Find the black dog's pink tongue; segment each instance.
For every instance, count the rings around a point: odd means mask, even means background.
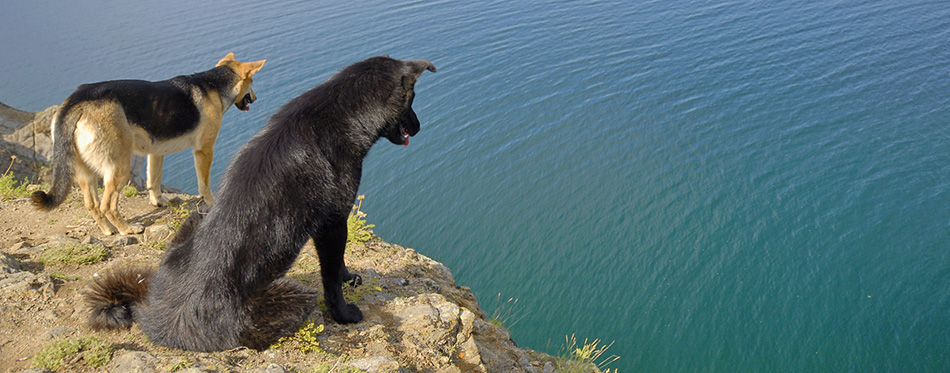
[[[404,142],[403,144],[404,146],[408,146],[409,144],[409,136],[405,136],[404,138]]]

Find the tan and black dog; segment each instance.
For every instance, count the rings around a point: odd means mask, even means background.
[[[85,206],[105,234],[110,235],[119,232],[123,234],[141,233],[144,227],[125,222],[118,213],[117,204],[119,192],[129,177],[132,154],[147,156],[147,186],[152,204],[160,207],[168,203],[161,193],[161,178],[164,155],[192,148],[200,194],[209,205],[214,202],[209,183],[209,173],[213,155],[213,149],[225,111],[232,105],[245,112],[257,98],[251,88],[253,75],[261,69],[266,60],[246,63],[235,61],[233,53],[229,53],[210,70],[156,82],[137,80],[119,80],[80,85],[62,104],[52,123],[52,135],[54,143],[53,168],[53,185],[49,192],[38,191],[33,194],[34,207],[48,211],[60,205],[71,191],[73,178],[77,181],[83,193]],[[98,179],[101,175],[105,184],[101,202],[97,198]]]

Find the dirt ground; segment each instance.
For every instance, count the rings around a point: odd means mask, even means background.
[[[392,299],[437,292],[450,301],[474,312],[478,319],[486,318],[468,288],[456,286],[447,269],[412,250],[389,244],[375,237],[365,245],[348,244],[346,259],[349,267],[364,278],[364,286],[345,290],[348,297],[362,308],[367,321],[352,325],[338,325],[319,309],[310,316],[316,325],[324,324],[326,329],[317,335],[319,350],[314,352],[293,343],[261,352],[244,348],[214,353],[200,353],[169,349],[151,343],[136,325],[130,331],[94,332],[84,326],[86,311],[81,292],[95,273],[115,265],[143,263],[157,266],[183,212],[194,211],[198,199],[193,196],[171,194],[172,205],[163,209],[149,205],[146,194],[120,199],[120,212],[129,221],[146,226],[146,232],[138,235],[104,236],[83,207],[79,191],[75,191],[62,206],[51,212],[36,211],[26,197],[0,203],[0,251],[15,259],[13,266],[19,266],[18,276],[32,276],[17,290],[0,292],[0,372],[17,372],[34,366],[34,355],[56,341],[92,335],[113,345],[116,350],[110,363],[100,367],[89,367],[78,357],[67,358],[61,371],[110,371],[117,368],[116,358],[127,352],[144,352],[141,358],[160,371],[174,371],[195,367],[203,371],[359,371],[346,363],[362,357],[381,355],[393,358],[393,363],[371,369],[402,371],[459,371],[455,367],[464,354],[453,350],[446,352],[436,361],[423,356],[412,356],[397,344],[386,342],[397,339],[394,335],[375,335],[380,330],[388,330],[392,317],[382,311]],[[75,241],[100,244],[108,250],[107,260],[92,264],[43,264],[40,258],[47,248]],[[319,266],[312,244],[308,242],[288,276],[322,292],[319,276]],[[1,280],[0,289],[8,285]],[[530,362],[540,368],[542,363]]]

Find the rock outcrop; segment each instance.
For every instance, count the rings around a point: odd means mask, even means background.
[[[365,278],[362,286],[347,290],[348,299],[361,307],[365,318],[363,322],[349,325],[337,324],[319,309],[308,317],[316,325],[325,325],[314,337],[323,354],[315,354],[290,344],[260,352],[243,349],[208,354],[166,349],[150,343],[136,326],[131,333],[95,332],[83,327],[87,312],[82,303],[82,290],[94,273],[116,266],[138,263],[157,265],[164,252],[163,243],[169,240],[181,210],[189,208],[199,199],[195,196],[173,195],[172,209],[157,209],[149,205],[143,193],[126,201],[132,220],[152,220],[146,234],[102,237],[90,218],[74,218],[83,211],[79,203],[67,204],[48,215],[35,212],[26,198],[0,203],[0,222],[20,218],[20,223],[1,223],[0,258],[0,318],[13,321],[17,328],[0,328],[0,366],[10,362],[10,346],[17,345],[13,351],[29,356],[52,341],[70,337],[95,336],[118,346],[110,363],[101,368],[105,371],[165,371],[183,359],[199,371],[220,370],[284,372],[306,370],[316,364],[313,359],[337,359],[336,364],[367,372],[542,372],[551,370],[553,358],[543,354],[518,348],[505,328],[489,323],[469,288],[457,285],[450,271],[442,264],[407,248],[387,243],[376,237],[365,243],[348,243],[347,259],[350,269]],[[45,255],[57,248],[91,246],[105,247],[109,257],[102,262],[61,264]],[[309,242],[287,276],[310,286],[320,289],[319,266],[314,249]]]
[[[348,325],[335,324],[319,307],[308,318],[321,328],[310,337],[315,348],[302,348],[291,343],[259,352],[245,348],[213,353],[201,353],[168,349],[152,344],[137,326],[127,332],[96,332],[85,328],[87,313],[81,297],[87,282],[99,271],[132,263],[157,266],[170,239],[188,211],[194,214],[198,196],[170,193],[171,205],[163,209],[150,206],[146,192],[122,201],[123,215],[147,227],[144,234],[106,237],[101,233],[84,209],[78,192],[52,213],[34,210],[28,197],[0,203],[0,366],[15,372],[37,365],[31,358],[55,341],[93,336],[116,348],[108,363],[93,369],[77,358],[64,360],[63,370],[126,372],[179,371],[285,372],[310,371],[319,366],[332,371],[401,372],[552,372],[557,361],[553,357],[518,347],[505,328],[491,324],[469,288],[457,285],[451,271],[440,263],[409,248],[393,245],[375,237],[364,243],[348,243],[346,258],[349,269],[363,276],[364,285],[346,291],[348,300],[357,304],[364,313],[364,322]],[[52,155],[49,125],[57,107],[31,114],[0,104],[0,154],[18,156],[13,168],[18,179],[37,177]],[[321,291],[318,260],[312,243],[308,243],[287,276]],[[58,262],[47,255],[64,247],[79,248],[93,246],[107,250],[106,260],[96,262]]]
[[[22,111],[6,105],[0,102],[0,167],[0,173],[4,172],[10,164],[11,156],[17,156],[10,169],[19,180],[28,179],[32,182],[37,182],[48,179],[50,172],[48,165],[52,159],[53,145],[51,134],[51,123],[59,108],[58,104],[42,111],[34,113]],[[132,170],[130,177],[131,183],[140,189],[144,189],[146,180],[144,172],[145,159],[134,155],[132,163]]]

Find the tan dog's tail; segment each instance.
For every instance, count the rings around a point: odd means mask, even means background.
[[[154,273],[153,269],[143,266],[129,266],[108,271],[101,274],[96,274],[92,283],[83,298],[91,310],[87,325],[93,329],[127,329],[131,327],[134,320],[134,314],[138,308],[144,304],[149,288],[149,282]]]
[[[77,126],[78,115],[70,115],[70,109],[76,104],[68,98],[54,118],[52,125],[54,147],[53,152],[53,184],[49,192],[38,191],[33,193],[32,200],[34,207],[40,210],[49,211],[60,205],[66,198],[71,191],[73,183],[73,160],[75,156],[74,134]]]

